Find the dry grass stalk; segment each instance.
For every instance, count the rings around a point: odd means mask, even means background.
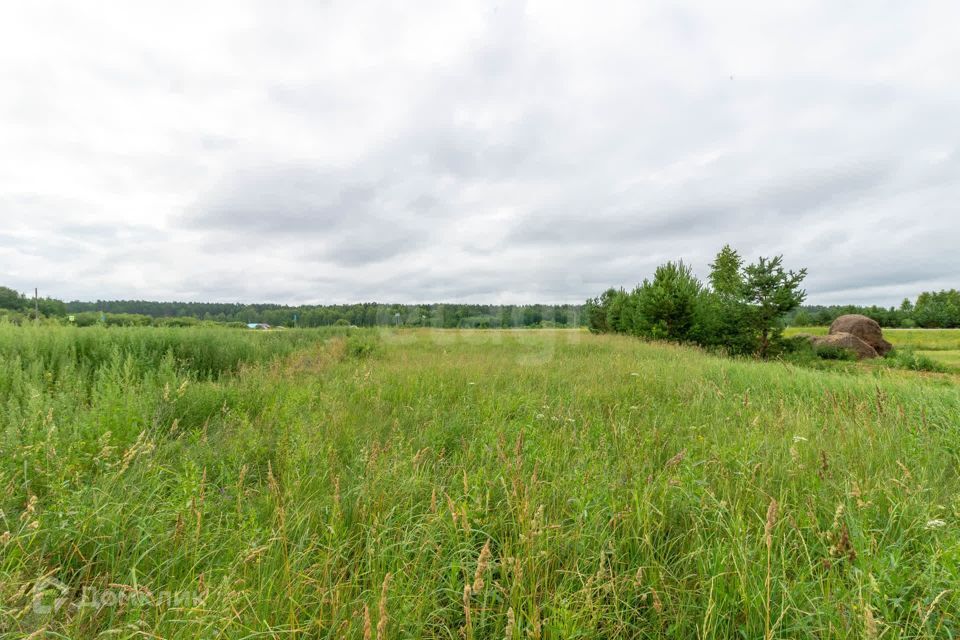
[[[656,589],[651,587],[651,591],[652,605],[654,609],[658,614],[663,612],[663,605],[660,597]]]
[[[779,507],[776,500],[772,499],[768,507],[766,518],[764,534],[766,545],[768,550],[772,549],[772,533],[777,520]]]
[[[778,514],[779,507],[776,499],[772,498],[768,507],[765,524],[764,533],[765,542],[767,550],[767,568],[765,582],[766,597],[765,608],[765,639],[770,640],[772,637],[772,630],[770,622],[771,612],[771,603],[772,581],[771,563],[773,536],[773,529],[776,523]]]
[[[478,558],[478,562],[471,590],[473,594],[477,594],[484,588],[484,575],[488,567],[491,556],[489,539],[483,547]]]
[[[464,626],[465,636],[468,638],[472,637],[472,629],[471,606],[470,600],[471,596],[471,584],[464,584],[462,602],[465,621],[465,628]]]
[[[686,449],[684,449],[678,453],[667,461],[664,466],[665,469],[669,469],[677,465],[682,462],[686,455]]]
[[[385,640],[388,620],[387,599],[390,583],[392,579],[392,573],[387,573],[384,577],[381,589],[381,594],[378,606],[378,613],[377,636],[377,640]]]
[[[877,624],[872,611],[872,608],[869,604],[865,604],[864,609],[864,621],[865,637],[869,640],[875,640],[879,637]]]

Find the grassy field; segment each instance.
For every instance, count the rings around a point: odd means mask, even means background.
[[[692,349],[574,331],[245,332],[233,330],[0,328],[0,632],[9,637],[95,638],[729,638],[947,638],[960,636],[960,389],[957,377],[865,368],[828,371],[714,357]]]

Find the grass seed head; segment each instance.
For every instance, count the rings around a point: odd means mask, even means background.
[[[491,555],[490,546],[490,541],[487,540],[480,553],[478,558],[478,562],[471,590],[474,595],[478,593],[484,588],[484,575],[488,567]]]
[[[678,453],[671,458],[665,463],[664,468],[667,469],[673,468],[682,462],[686,455],[686,449],[683,449]]]
[[[514,632],[515,624],[515,614],[513,608],[509,607],[506,615],[507,619],[504,636],[504,640],[512,640]]]
[[[772,533],[777,520],[779,507],[776,499],[771,499],[767,512],[764,533],[766,545],[768,549],[772,549]]]
[[[381,589],[381,594],[378,606],[378,613],[377,636],[378,640],[384,640],[386,637],[386,632],[388,620],[387,598],[389,590],[389,586],[392,579],[392,574],[388,572],[384,577]]]

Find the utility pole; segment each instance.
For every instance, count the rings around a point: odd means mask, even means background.
[[[35,324],[39,324],[39,317],[38,296],[38,288],[35,287]]]

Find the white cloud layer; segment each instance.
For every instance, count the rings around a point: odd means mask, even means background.
[[[960,38],[960,5],[954,2],[643,3],[501,2],[45,2],[3,4],[0,19],[0,284],[69,299],[130,298],[225,301],[332,302],[361,301],[577,302],[611,285],[633,286],[662,261],[682,256],[704,276],[711,256],[728,241],[748,257],[784,253],[788,266],[808,266],[811,303],[894,303],[921,290],[960,286]]]

